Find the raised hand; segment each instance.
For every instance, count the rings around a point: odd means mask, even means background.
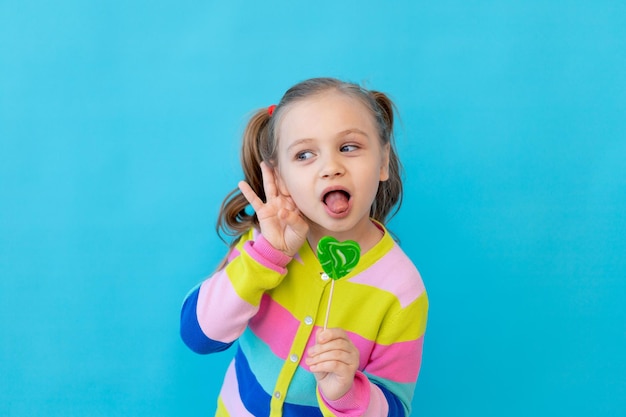
[[[351,389],[354,382],[354,377],[359,365],[359,352],[347,335],[345,331],[337,328],[321,330],[316,334],[316,344],[309,351],[306,359],[306,363],[314,374],[321,391],[327,399],[332,401],[340,398],[344,395]]]
[[[239,182],[238,186],[244,196],[256,212],[262,235],[273,247],[289,256],[294,256],[305,241],[308,233],[308,225],[290,196],[281,194],[277,185],[273,169],[262,161],[261,166],[263,178],[263,185],[267,201],[263,202],[249,185],[243,181]]]

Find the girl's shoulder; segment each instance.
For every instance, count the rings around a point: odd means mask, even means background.
[[[399,299],[407,301],[416,299],[425,293],[425,286],[420,273],[414,263],[406,254],[400,246],[387,234],[374,250],[367,253],[363,260],[364,264],[360,265],[360,269],[350,281],[354,283],[359,283],[369,285],[393,294]]]

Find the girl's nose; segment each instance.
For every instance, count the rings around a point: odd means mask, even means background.
[[[324,161],[321,172],[321,177],[325,179],[330,179],[341,176],[346,172],[342,164],[336,158],[332,157],[327,157]]]

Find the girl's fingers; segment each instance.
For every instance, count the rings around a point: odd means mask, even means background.
[[[295,212],[299,213],[299,211],[295,204],[291,198],[292,197],[283,197],[283,203],[285,208],[291,211],[295,211]]]
[[[300,213],[298,209],[281,209],[281,216],[282,220],[292,228],[296,233],[300,235],[308,233],[308,224],[305,222]]]
[[[351,343],[351,342],[347,335],[345,331],[339,328],[329,328],[327,329],[319,329],[316,334],[316,342],[319,344],[323,344],[329,342],[333,340],[343,340],[347,341]]]
[[[341,358],[348,362],[354,361],[358,362],[359,358],[358,351],[349,339],[341,336],[343,332],[332,333],[329,328],[324,334],[318,333],[317,338],[319,342],[309,350],[309,358],[312,363],[322,362],[328,360],[334,360]]]
[[[261,162],[260,166],[261,166],[262,175],[263,179],[263,184],[266,197],[269,200],[278,196],[278,192],[276,184],[276,181],[273,168],[272,168],[264,162]]]
[[[310,349],[309,353],[310,357],[328,357],[328,353],[338,354],[342,352],[347,354],[352,355],[354,351],[351,345],[343,341],[337,340],[330,342],[323,345],[317,345]]]
[[[353,353],[343,350],[334,350],[330,351],[323,352],[312,357],[307,358],[306,363],[309,365],[316,365],[327,362],[334,363],[342,363],[346,365],[356,365],[357,363],[356,357]]]
[[[273,169],[263,161],[260,165],[262,171],[263,185],[265,194],[267,201],[278,197],[278,189]],[[256,211],[262,208],[265,203],[258,196],[252,188],[244,181],[240,181],[238,187],[246,199]],[[296,210],[296,206],[288,196],[285,200],[287,210]]]
[[[254,191],[247,182],[241,181],[237,184],[240,190],[248,202],[250,203],[254,210],[258,212],[263,206],[264,204],[263,202]]]

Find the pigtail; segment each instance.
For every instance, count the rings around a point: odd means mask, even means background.
[[[376,91],[370,91],[371,96],[373,97],[377,104],[379,108],[381,116],[387,129],[389,136],[393,131],[394,116],[395,106],[389,97],[384,93]]]
[[[377,104],[377,116],[381,129],[380,134],[385,144],[389,143],[389,177],[387,181],[380,182],[376,197],[372,206],[370,216],[384,224],[397,213],[400,208],[403,197],[402,172],[402,166],[395,147],[393,131],[394,116],[395,106],[389,97],[384,93],[376,91],[370,91],[371,96]]]
[[[269,144],[268,135],[268,124],[271,118],[266,109],[260,109],[253,115],[247,125],[243,135],[243,142],[240,157],[245,180],[260,198],[265,202],[265,194],[260,163],[264,160],[263,156],[267,154]],[[245,210],[249,204],[239,189],[235,187],[225,198],[222,203],[218,217],[216,228],[218,235],[224,240],[223,235],[232,237],[231,247],[243,234],[251,228],[258,227],[258,220],[255,213],[249,213]]]

